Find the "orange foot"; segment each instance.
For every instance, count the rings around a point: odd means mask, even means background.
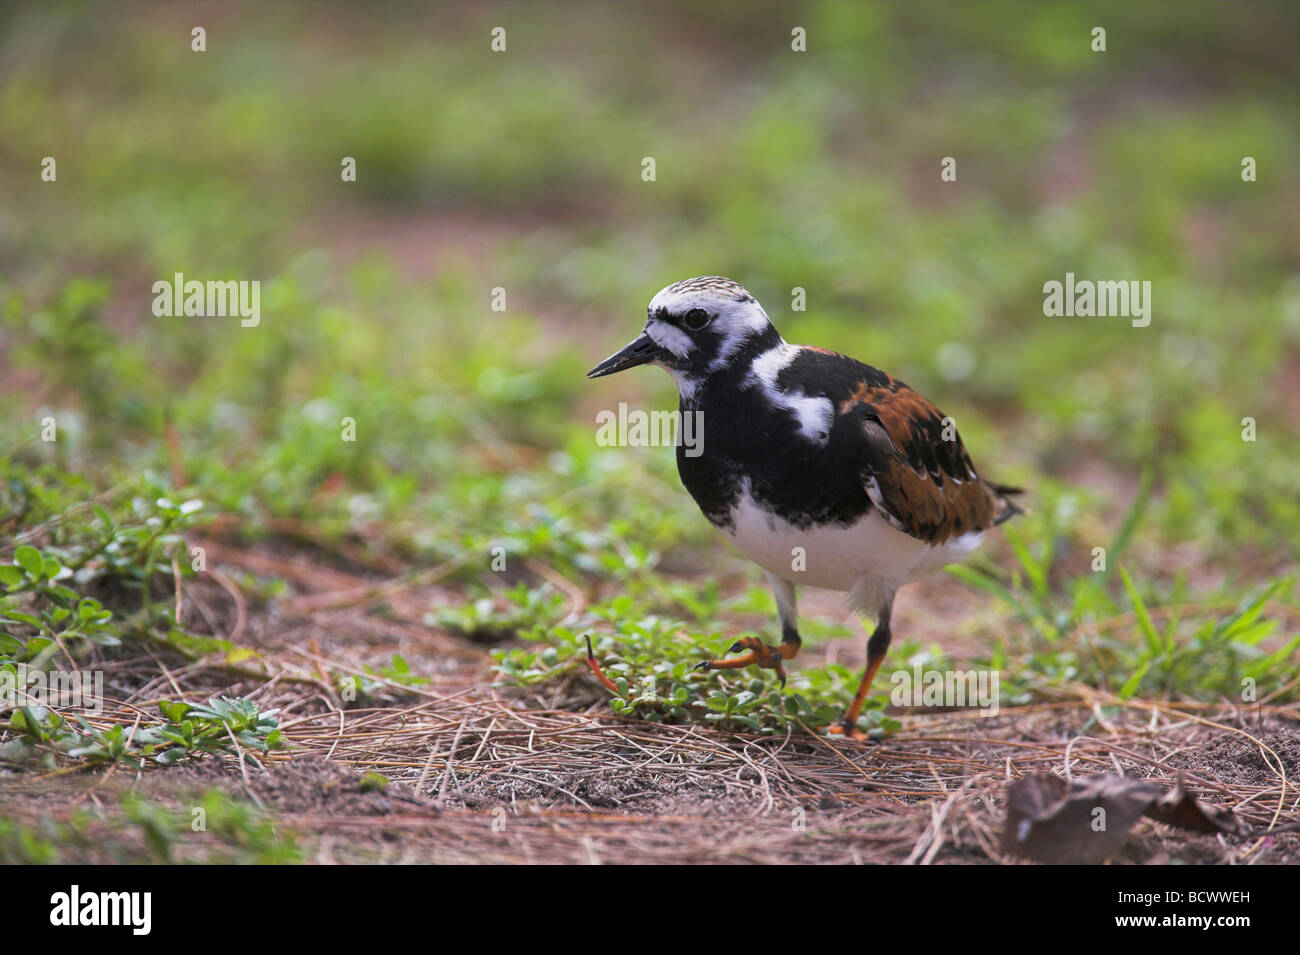
[[[785,660],[793,658],[799,650],[799,644],[794,641],[783,642],[780,646],[771,646],[754,637],[746,637],[731,645],[729,652],[749,651],[739,657],[717,660],[709,660],[699,663],[694,669],[707,671],[725,669],[736,669],[751,665],[767,668],[775,669],[783,688],[786,683],[786,675],[783,664]]]
[[[859,741],[875,741],[868,734],[860,730],[856,726],[842,722],[830,725],[827,729],[828,735],[837,736],[843,736],[844,738]]]

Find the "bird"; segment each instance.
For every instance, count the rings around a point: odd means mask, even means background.
[[[858,721],[871,685],[890,647],[892,606],[897,589],[972,553],[991,528],[1024,511],[1013,499],[1024,491],[983,478],[976,470],[951,419],[926,398],[883,371],[832,350],[786,343],[756,298],[735,281],[719,276],[699,276],[670,284],[652,297],[641,334],[586,373],[591,380],[647,364],[664,368],[677,384],[680,414],[696,414],[701,430],[692,449],[678,442],[676,457],[680,480],[707,520],[765,572],[777,605],[782,640],[777,646],[746,636],[728,650],[741,656],[702,661],[697,670],[730,670],[752,665],[775,670],[784,688],[785,668],[800,650],[796,587],[806,585],[844,592],[850,609],[874,621],[862,681],[841,720],[827,728],[830,733],[863,740]]]

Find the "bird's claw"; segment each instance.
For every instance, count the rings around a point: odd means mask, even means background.
[[[855,726],[851,726],[843,722],[839,722],[828,726],[826,731],[828,735],[837,736],[841,736],[847,739],[864,742],[872,741],[874,739]]]
[[[782,688],[785,688],[787,678],[783,664],[787,656],[786,643],[779,647],[768,645],[755,637],[745,637],[732,644],[728,652],[734,653],[745,651],[742,656],[724,659],[702,661],[692,669],[707,671],[723,669],[737,669],[751,665],[775,670]],[[798,648],[790,647],[792,651]],[[791,651],[788,656],[794,656]]]
[[[590,635],[585,635],[587,653],[586,654],[586,662],[593,674],[602,685],[617,695],[620,692],[618,686],[606,676],[594,654],[591,642]]]

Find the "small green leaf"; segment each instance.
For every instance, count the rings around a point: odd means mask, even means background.
[[[43,566],[43,558],[39,550],[29,545],[22,545],[16,549],[14,557],[16,563],[24,569],[31,578],[36,579],[40,578]]]
[[[160,712],[168,719],[174,722],[178,723],[182,721],[191,708],[190,704],[184,702],[170,701],[160,701],[159,706]]]

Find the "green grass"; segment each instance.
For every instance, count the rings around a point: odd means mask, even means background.
[[[294,834],[277,827],[273,817],[253,805],[212,789],[193,796],[188,807],[174,809],[130,792],[122,795],[116,802],[93,810],[75,809],[61,822],[50,815],[33,824],[0,816],[0,864],[135,864],[200,863],[226,865],[257,864],[294,864],[304,859]]]
[[[895,372],[954,415],[981,471],[1032,487],[1032,515],[1010,526],[1007,549],[957,571],[951,584],[984,590],[1000,621],[979,664],[999,668],[1014,700],[1042,698],[1077,680],[1141,698],[1240,699],[1242,680],[1296,698],[1296,541],[1300,539],[1300,432],[1292,401],[1300,325],[1293,215],[1298,179],[1293,10],[1261,5],[1247,17],[1216,3],[1176,15],[1155,5],[1105,8],[1110,51],[1086,51],[1093,14],[1081,6],[828,4],[801,9],[813,45],[799,56],[739,3],[668,24],[647,6],[590,11],[585,42],[547,8],[512,4],[444,29],[416,29],[394,11],[359,25],[323,17],[303,43],[304,8],[248,16],[211,34],[209,53],[192,54],[169,19],[41,9],[6,10],[0,91],[0,226],[9,237],[0,295],[0,564],[0,665],[127,643],[196,654],[246,652],[168,623],[172,567],[193,574],[177,533],[222,514],[255,539],[271,517],[306,520],[324,539],[373,542],[418,567],[473,553],[453,578],[460,602],[430,609],[429,623],[485,638],[523,640],[496,653],[503,679],[531,685],[582,669],[587,633],[621,690],[619,713],[769,731],[823,724],[850,694],[857,675],[804,665],[779,695],[770,674],[691,674],[688,667],[735,640],[737,614],[773,614],[769,597],[718,592],[708,578],[744,566],[717,541],[678,484],[667,451],[596,447],[593,412],[621,400],[667,408],[676,401],[667,378],[650,371],[592,385],[581,372],[634,334],[651,293],[688,274],[727,273],[754,290],[786,337],[847,352]],[[152,316],[150,283],[172,273],[262,280],[263,324]],[[1067,272],[1153,282],[1153,323],[1043,317],[1042,284]],[[579,620],[526,569],[537,560],[594,596]],[[509,21],[511,52],[494,59],[484,38],[499,17]],[[894,648],[893,664],[943,650],[914,644]],[[938,184],[938,159],[958,157],[958,183]],[[340,158],[358,158],[358,183],[339,181]],[[863,725],[887,731],[880,693]],[[1241,156],[1258,159],[1259,181],[1240,182]],[[59,160],[57,183],[37,178],[44,155]],[[639,180],[644,155],[657,158],[658,181]],[[807,289],[808,311],[790,311],[792,287]],[[509,290],[508,312],[490,310],[495,286]],[[494,547],[508,555],[504,575],[489,570]],[[1106,571],[1090,569],[1095,547],[1108,548]],[[1242,440],[1242,418],[1256,419],[1258,440]],[[356,419],[356,441],[341,440],[343,418]],[[40,440],[45,418],[57,424],[57,442]],[[845,632],[817,622],[818,639]]]

